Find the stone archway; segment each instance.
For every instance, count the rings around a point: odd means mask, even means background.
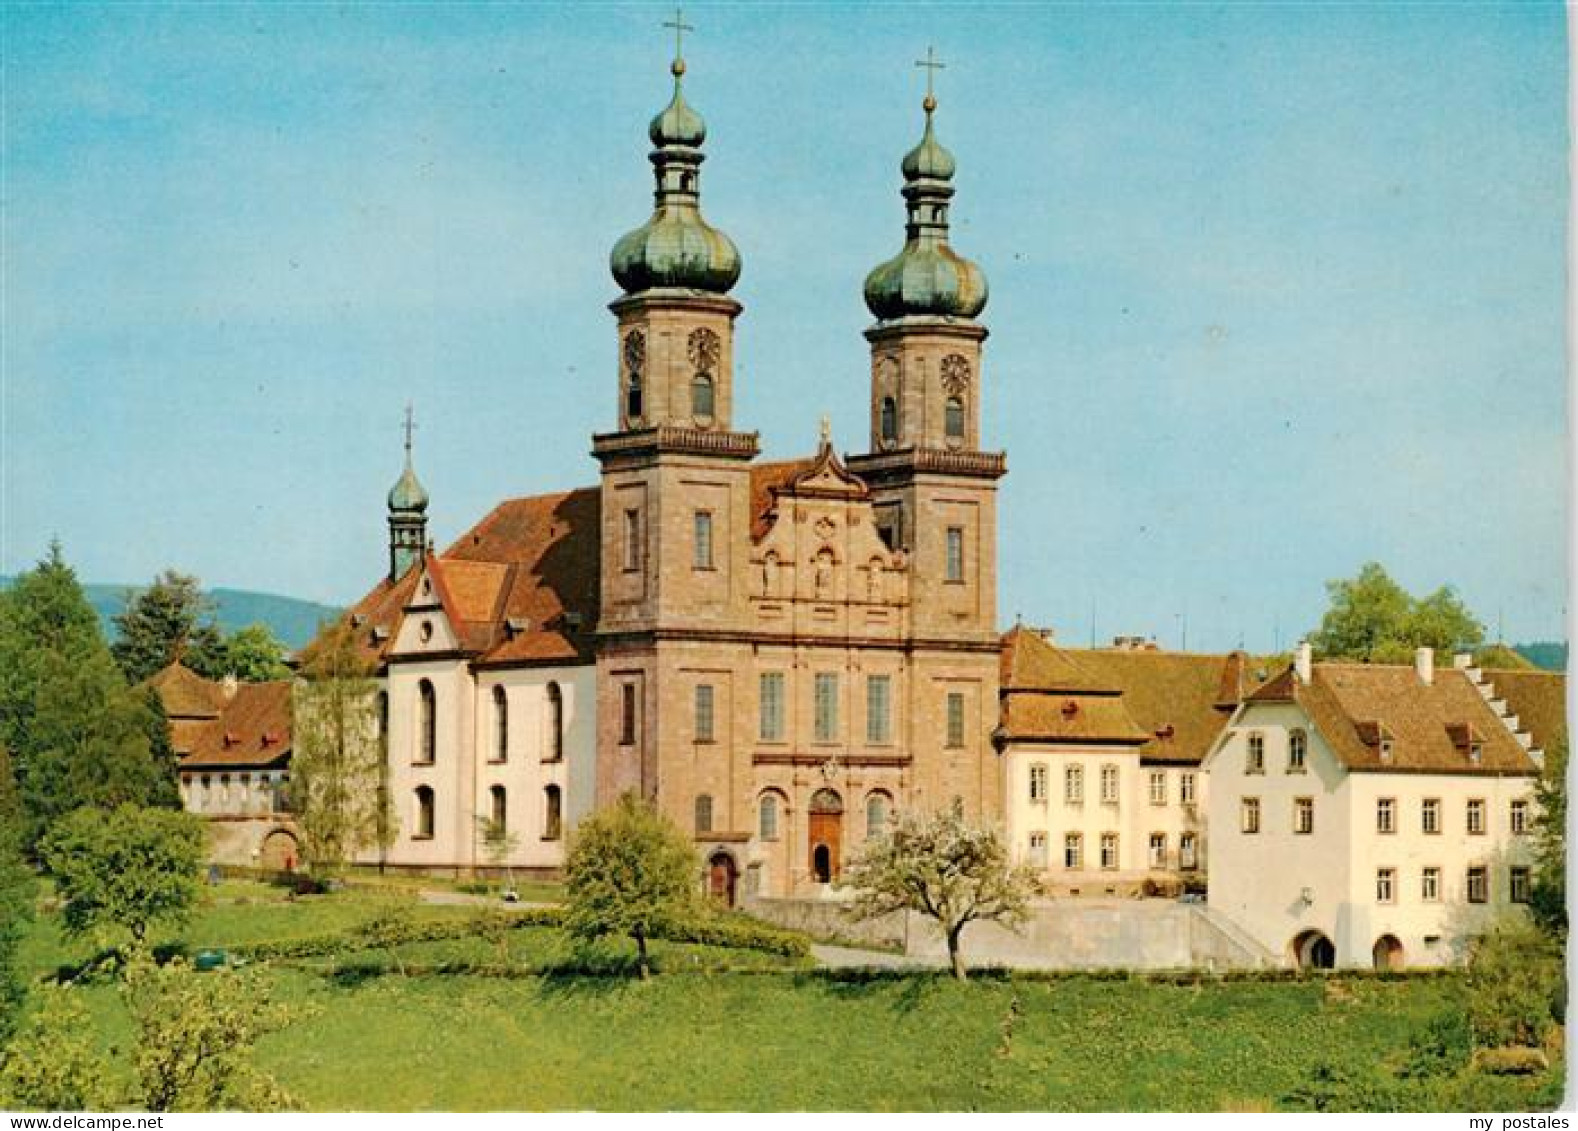
[[[1329,937],[1319,930],[1311,929],[1298,934],[1291,942],[1289,948],[1296,965],[1302,970],[1321,970],[1332,969],[1335,965],[1335,947]]]
[[[266,835],[260,845],[258,861],[258,865],[261,870],[271,872],[293,872],[300,858],[299,845],[295,835],[284,829],[274,829]]]
[[[1377,970],[1400,970],[1404,965],[1404,949],[1399,939],[1393,934],[1384,934],[1377,939],[1372,949],[1373,966]]]
[[[811,798],[808,815],[809,863],[812,880],[820,884],[828,884],[837,880],[840,868],[842,823],[844,808],[840,795],[834,790],[825,788],[817,791]]]

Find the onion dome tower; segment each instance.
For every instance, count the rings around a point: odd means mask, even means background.
[[[989,332],[977,319],[987,303],[987,282],[982,269],[953,250],[949,242],[949,212],[954,195],[955,158],[937,139],[932,72],[942,67],[930,50],[918,65],[928,70],[922,138],[901,160],[907,231],[903,250],[867,275],[863,296],[876,321],[864,333],[871,347],[870,450],[850,458],[847,465],[871,487],[878,527],[887,545],[908,551],[912,565],[911,619],[916,633],[995,640],[996,584],[995,488],[1007,465],[1003,453],[981,450],[982,345]]]
[[[402,473],[387,496],[389,535],[389,581],[397,581],[414,565],[424,560],[427,546],[426,519],[429,496],[415,474],[412,459],[412,440],[415,427],[412,407],[408,404],[405,415],[404,432],[405,463]]]
[[[732,411],[732,326],[742,307],[727,295],[741,275],[741,258],[731,238],[704,220],[700,204],[700,174],[707,131],[703,118],[686,100],[683,83],[687,67],[681,53],[683,31],[691,29],[678,17],[664,25],[676,30],[676,51],[671,66],[673,89],[668,105],[652,119],[647,133],[654,148],[649,155],[655,174],[654,211],[646,223],[622,237],[611,250],[610,269],[624,295],[610,305],[618,320],[620,340],[619,432],[636,432],[667,425],[727,433]]]

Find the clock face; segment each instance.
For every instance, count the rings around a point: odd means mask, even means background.
[[[645,337],[641,331],[637,330],[626,335],[624,342],[624,354],[627,368],[633,372],[640,372],[644,366],[645,354]]]

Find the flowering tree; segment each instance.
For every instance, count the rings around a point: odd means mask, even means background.
[[[935,921],[947,944],[952,973],[961,981],[968,978],[959,943],[965,927],[973,921],[994,921],[1015,928],[1027,919],[1029,899],[1040,890],[1033,870],[1010,864],[1006,847],[994,830],[969,824],[958,809],[948,808],[929,813],[903,813],[888,833],[869,842],[847,871],[845,884],[857,890],[850,914],[861,921],[897,912],[915,911]]]

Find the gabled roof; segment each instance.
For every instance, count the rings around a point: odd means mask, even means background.
[[[1121,649],[1096,649],[1077,652],[1081,665],[1121,689],[1127,710],[1150,739],[1140,752],[1142,761],[1174,765],[1199,765],[1226,725],[1239,700],[1233,694],[1237,688],[1254,686],[1255,678],[1249,658],[1241,652],[1213,654]]]
[[[148,685],[159,693],[171,726],[172,743],[183,770],[212,768],[273,768],[287,765],[291,750],[291,680],[227,684],[206,679],[175,663],[149,679]],[[206,714],[194,715],[200,707]]]
[[[463,650],[478,664],[590,663],[600,595],[601,508],[598,488],[505,500],[442,552],[417,565],[393,584],[384,578],[347,612],[367,657],[383,664],[390,658],[403,616],[423,572],[430,575]]]
[[[1003,636],[1000,663],[1001,686],[1004,692],[1017,689],[1048,691],[1087,692],[1117,695],[1117,686],[1099,680],[1071,656],[1069,650],[1053,644],[1033,630],[1017,626]]]
[[[146,685],[158,693],[168,720],[203,720],[217,717],[226,700],[222,687],[219,683],[205,679],[176,660],[147,679]]]
[[[1130,716],[1117,689],[1101,683],[1067,653],[1033,631],[1018,626],[1003,637],[1001,656],[1001,729],[1010,740],[1048,743],[1142,745],[1149,738]]]
[[[1348,770],[1380,772],[1478,774],[1499,776],[1536,774],[1536,766],[1461,669],[1436,669],[1429,685],[1421,681],[1413,666],[1330,662],[1313,664],[1310,683],[1301,683],[1289,668],[1249,697],[1249,702],[1297,702],[1341,762]],[[1479,762],[1471,759],[1472,746],[1480,748]],[[1389,757],[1383,757],[1383,739],[1389,740]]]

